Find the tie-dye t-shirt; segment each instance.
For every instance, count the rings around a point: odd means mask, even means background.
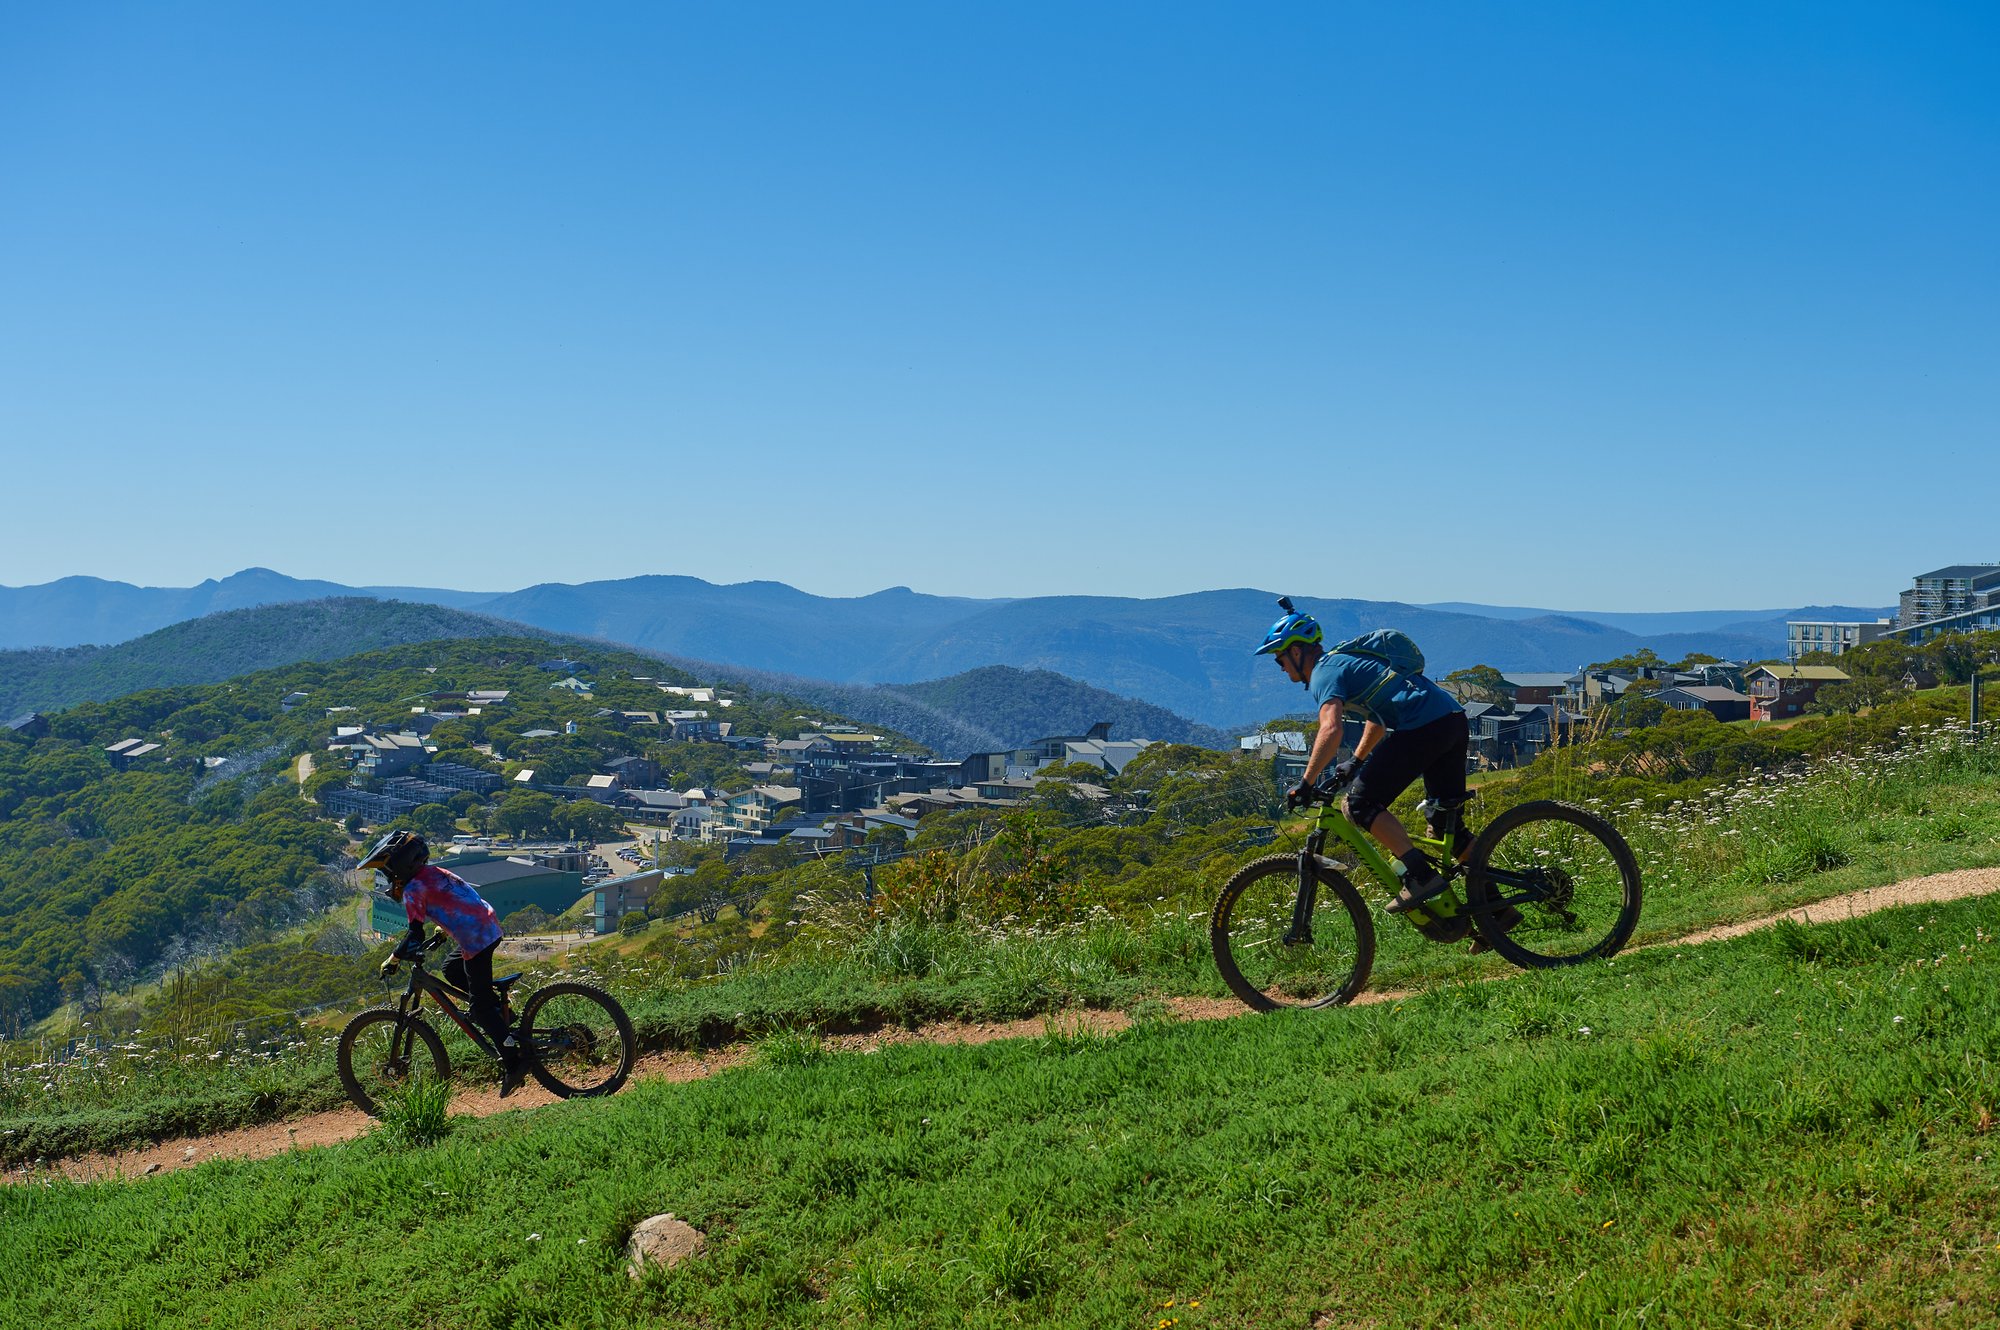
[[[419,871],[406,886],[403,901],[410,922],[435,924],[449,934],[464,955],[473,955],[496,942],[502,934],[495,912],[478,894],[472,885],[449,871],[431,864]]]

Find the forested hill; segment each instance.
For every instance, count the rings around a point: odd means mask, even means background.
[[[326,871],[349,846],[340,826],[321,818],[296,781],[298,756],[319,754],[324,768],[308,779],[307,792],[349,779],[339,762],[325,760],[326,742],[336,723],[393,728],[409,721],[414,700],[476,689],[506,690],[507,700],[437,724],[430,734],[441,758],[505,774],[526,764],[557,784],[599,770],[608,756],[657,753],[668,761],[734,759],[716,744],[660,744],[658,728],[620,726],[606,711],[658,709],[664,697],[655,684],[697,681],[633,652],[514,636],[422,642],[331,661],[301,661],[211,684],[156,688],[56,712],[46,732],[0,730],[0,1034],[15,1032],[95,975],[140,973],[207,949],[236,945],[322,909],[349,888]],[[790,697],[743,689],[728,712],[748,731],[794,738],[806,724],[852,720]],[[559,686],[539,662],[554,652],[579,658],[593,686],[589,696]],[[116,770],[104,749],[127,738],[156,745],[127,770]],[[466,792],[452,812],[467,816],[482,799]],[[286,711],[282,700],[297,690],[310,697]],[[497,808],[515,799],[554,799],[506,791]]]
[[[87,646],[0,652],[0,721],[32,710],[53,710],[83,702],[108,700],[144,689],[210,683],[299,661],[330,661],[389,646],[445,639],[509,635],[541,638],[551,636],[541,630],[435,605],[343,597],[223,612],[172,625],[115,646]]]
[[[349,597],[230,611],[174,625],[120,645],[0,652],[0,718],[124,696],[143,689],[211,683],[302,661],[331,661],[399,644],[501,635],[548,639],[551,655],[579,649],[575,637],[560,649],[555,635],[467,612],[435,606]],[[787,695],[902,735],[945,756],[1016,746],[1047,735],[1083,732],[1099,720],[1111,721],[1115,736],[1226,747],[1230,736],[1154,705],[1112,693],[1057,673],[993,666],[926,682],[881,686],[834,683],[733,664],[720,664],[654,652],[634,651],[710,682],[728,680]],[[635,650],[625,645],[594,642],[589,649]]]
[[[212,578],[190,588],[144,587],[87,576],[72,576],[42,585],[0,588],[0,648],[58,647],[123,642],[175,623],[234,610],[336,597],[360,596],[469,609],[493,598],[492,594],[435,588],[351,587],[325,581],[298,579],[263,568],[248,568],[218,580]]]
[[[1117,695],[1047,670],[1024,670],[1008,666],[991,666],[928,682],[883,686],[878,691],[893,698],[976,720],[994,731],[1004,746],[1017,746],[1045,736],[1083,733],[1098,721],[1110,721],[1114,738],[1141,738],[1211,747],[1230,747],[1234,740],[1228,732],[1194,722],[1153,704]]]
[[[927,682],[890,685],[843,684],[663,655],[659,658],[698,676],[728,680],[797,697],[864,722],[900,733],[946,757],[1018,747],[1047,736],[1082,734],[1099,721],[1110,721],[1113,738],[1142,738],[1214,748],[1231,747],[1232,735],[1146,702],[1121,696],[1051,671],[990,666]]]

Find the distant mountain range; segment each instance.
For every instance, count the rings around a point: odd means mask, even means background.
[[[773,581],[718,585],[683,576],[650,576],[575,585],[544,584],[504,594],[418,588],[349,588],[253,569],[189,589],[145,588],[81,577],[27,588],[0,588],[0,646],[72,646],[85,641],[116,642],[213,609],[340,596],[386,597],[465,610],[554,633],[602,639],[718,666],[834,685],[904,685],[1001,665],[1067,676],[1124,698],[1142,700],[1209,726],[1233,727],[1301,708],[1305,695],[1251,651],[1275,613],[1273,593],[1239,588],[1152,599],[1082,596],[984,600],[931,596],[900,587],[857,598],[821,598]],[[1480,662],[1511,670],[1561,671],[1649,647],[1670,661],[1697,650],[1735,659],[1782,655],[1786,617],[1874,618],[1887,611],[1846,607],[1645,614],[1593,614],[1483,605],[1427,606],[1296,596],[1334,638],[1380,626],[1400,627],[1422,644],[1435,675]]]

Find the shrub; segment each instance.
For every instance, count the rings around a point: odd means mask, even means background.
[[[774,1030],[756,1041],[757,1058],[760,1063],[771,1066],[805,1066],[819,1061],[827,1056],[827,1051],[818,1033],[817,1027],[811,1025],[803,1027],[786,1027]]]
[[[390,1138],[408,1146],[427,1146],[443,1138],[451,1130],[452,1120],[449,1110],[450,1083],[425,1075],[417,1075],[398,1094],[390,1097],[381,1105],[383,1129]]]

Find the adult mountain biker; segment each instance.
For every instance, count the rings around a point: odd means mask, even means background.
[[[1461,808],[1466,796],[1467,718],[1457,700],[1417,670],[1400,670],[1385,656],[1361,649],[1369,639],[1359,638],[1327,650],[1320,625],[1285,601],[1286,614],[1272,625],[1257,653],[1273,655],[1290,680],[1304,685],[1319,704],[1319,728],[1301,780],[1287,794],[1288,807],[1304,804],[1323,771],[1348,784],[1343,805],[1350,820],[1367,830],[1398,862],[1402,889],[1384,908],[1401,914],[1443,892],[1449,885],[1426,853],[1413,845],[1403,824],[1389,811],[1391,803],[1420,776],[1427,796],[1444,807],[1439,834],[1464,840]],[[1342,742],[1344,716],[1351,709],[1365,721],[1352,757],[1336,762]],[[1503,929],[1520,921],[1510,906],[1500,920]]]
[[[502,934],[495,911],[468,882],[445,869],[428,863],[429,847],[423,836],[399,829],[383,836],[358,866],[361,871],[378,870],[387,880],[387,894],[404,906],[409,923],[408,934],[382,965],[384,975],[393,972],[400,960],[416,958],[423,952],[425,923],[434,923],[452,938],[458,953],[444,968],[446,978],[463,986],[469,997],[469,1014],[493,1041],[502,1061],[501,1098],[505,1098],[521,1081],[526,1068],[525,1053],[508,1024],[492,980],[494,956]]]

